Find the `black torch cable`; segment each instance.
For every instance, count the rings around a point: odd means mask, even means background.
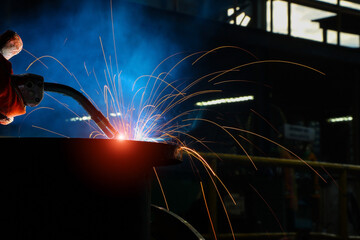
[[[118,134],[116,130],[104,115],[98,110],[96,108],[83,94],[71,87],[62,84],[45,82],[44,85],[44,91],[51,92],[59,93],[73,98],[75,100],[85,109],[100,129],[106,134],[108,138],[113,138]]]

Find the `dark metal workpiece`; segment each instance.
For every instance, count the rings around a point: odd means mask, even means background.
[[[73,88],[70,87],[62,84],[45,82],[44,85],[44,91],[60,93],[61,94],[72,97],[75,100],[88,112],[91,117],[99,127],[110,139],[116,137],[117,133],[116,129],[112,126],[108,119],[98,110],[96,108],[83,94]]]
[[[176,164],[180,162],[176,159],[177,147],[169,144],[101,139],[30,138],[0,138],[0,143],[3,148],[8,149],[21,148],[10,161],[3,161],[0,170],[0,181],[2,196],[0,208],[1,232],[10,239],[45,240],[76,239],[96,240],[119,239],[133,239],[150,240],[150,197],[149,193],[150,179],[153,166]]]

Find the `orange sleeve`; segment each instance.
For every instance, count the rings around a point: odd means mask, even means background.
[[[9,118],[14,117],[21,115],[25,113],[25,106],[22,99],[19,96],[14,88],[11,84],[12,64],[7,60],[0,54],[0,113],[4,115]]]

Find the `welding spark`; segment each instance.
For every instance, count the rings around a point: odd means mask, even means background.
[[[121,141],[126,139],[126,137],[122,134],[118,134],[116,137],[116,139]]]
[[[186,141],[190,140],[200,144],[210,151],[212,151],[203,140],[191,135],[188,131],[189,127],[196,122],[200,121],[209,123],[231,138],[249,159],[255,169],[257,169],[249,154],[240,142],[240,138],[252,144],[249,140],[238,134],[234,134],[229,131],[248,133],[266,140],[282,148],[307,164],[291,151],[272,140],[255,133],[232,126],[225,126],[217,122],[193,116],[198,111],[203,111],[206,106],[254,100],[254,96],[240,96],[233,98],[214,98],[210,101],[195,101],[196,99],[205,95],[218,94],[223,92],[219,89],[212,89],[224,83],[243,82],[250,82],[243,80],[223,79],[228,73],[236,73],[248,66],[260,64],[269,64],[273,63],[290,64],[309,69],[319,73],[324,74],[318,70],[303,64],[280,60],[261,60],[248,51],[236,46],[221,46],[208,51],[203,51],[187,54],[183,52],[176,53],[166,58],[158,64],[150,75],[140,76],[132,82],[131,97],[125,96],[122,76],[119,70],[113,19],[112,2],[110,0],[113,41],[116,68],[112,67],[114,60],[105,52],[101,36],[99,39],[105,65],[102,78],[98,77],[95,70],[89,71],[87,65],[83,62],[84,68],[88,77],[93,77],[98,85],[98,93],[102,95],[105,106],[104,114],[111,123],[118,133],[114,138],[120,141],[129,140],[172,143],[180,146],[179,150],[189,157],[195,174],[199,175],[199,171],[194,163],[194,159],[201,164],[217,193],[223,208],[234,240],[235,236],[231,221],[224,202],[217,185],[224,189],[235,206],[236,202],[228,189],[210,165],[197,150],[189,147]],[[188,84],[181,81],[172,79],[173,74],[178,67],[189,62],[192,67],[204,60],[208,56],[222,49],[228,49],[245,52],[256,60],[228,69],[210,72],[195,79]],[[71,108],[54,97],[47,95],[75,114],[74,121],[85,120],[92,131],[88,137],[93,138],[106,138],[105,134],[100,131],[90,120],[87,116],[82,117],[75,113]],[[28,66],[27,71],[37,60],[46,66],[42,61],[48,58],[57,61],[77,83],[80,89],[95,106],[95,103],[85,91],[75,75],[60,61],[52,56],[43,56],[37,58]],[[214,225],[211,218],[205,194],[202,180],[200,180],[201,192],[215,240],[217,238]],[[179,59],[169,70],[158,73],[167,62]],[[169,208],[158,174],[154,168],[154,173],[160,186],[166,207]],[[64,137],[68,136],[37,126],[32,127]],[[209,88],[198,91],[193,89],[202,83],[206,83]],[[268,206],[275,218],[277,216],[255,188],[250,185]],[[194,101],[190,109],[184,109],[185,104]],[[309,164],[308,166],[325,181]],[[182,109],[176,115],[176,109]],[[101,80],[106,83],[101,87]]]
[[[197,57],[193,64],[214,51],[192,53],[183,57],[167,72],[162,72],[155,76],[155,70],[167,61],[175,57],[181,56],[181,53],[173,54],[160,63],[151,74],[138,77],[134,82],[132,87],[133,95],[130,100],[124,97],[121,73],[114,74],[112,68],[108,63],[101,38],[99,38],[105,64],[104,75],[106,84],[101,88],[95,69],[91,73],[95,79],[103,96],[106,107],[106,116],[119,134],[115,138],[120,141],[127,140],[174,143],[180,146],[180,150],[187,154],[191,161],[195,160],[201,163],[213,184],[222,205],[234,240],[236,238],[223,200],[215,181],[216,179],[226,191],[235,206],[236,203],[230,192],[209,164],[198,151],[187,146],[185,139],[189,138],[208,148],[205,142],[189,134],[186,129],[197,121],[207,122],[220,129],[233,140],[249,159],[255,169],[257,168],[246,150],[237,138],[241,138],[250,143],[252,142],[240,135],[232,134],[230,130],[251,134],[264,139],[280,147],[301,160],[322,179],[326,181],[313,168],[291,151],[272,140],[255,133],[235,127],[223,125],[208,119],[190,117],[192,113],[200,110],[195,108],[183,111],[173,117],[169,118],[174,109],[178,108],[197,97],[222,92],[217,89],[207,89],[199,91],[191,91],[196,85],[202,82],[207,82],[215,86],[228,81],[224,80],[216,81],[226,74],[236,72],[241,68],[255,64],[266,63],[283,63],[292,64],[313,70],[315,69],[301,64],[277,60],[258,60],[229,69],[210,73],[196,79],[187,85],[181,82],[169,81],[170,74],[174,69],[188,60]],[[201,101],[191,105],[202,107],[213,105],[253,100],[254,96],[243,96],[234,98],[219,98],[209,101]],[[36,61],[46,57],[56,60],[76,81],[86,96],[90,97],[85,93],[76,77],[56,58],[49,56],[42,56],[31,63],[29,67]],[[215,238],[217,238],[208,208],[202,183],[200,182],[203,197]],[[94,138],[107,137],[88,122],[94,130],[89,137]],[[158,181],[166,204],[168,210],[168,203],[158,175],[154,169]],[[37,126],[32,126],[64,137],[66,136]],[[136,87],[142,79],[147,79],[145,86]],[[70,108],[53,97],[50,96],[70,110]],[[84,119],[76,114],[75,119]],[[315,70],[319,73],[323,74],[321,71]],[[84,69],[87,70],[84,62]]]

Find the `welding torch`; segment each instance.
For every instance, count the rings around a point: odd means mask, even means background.
[[[43,97],[44,91],[49,92],[53,92],[62,94],[70,97],[77,101],[87,112],[91,118],[109,139],[115,138],[118,134],[117,130],[115,129],[109,121],[88,99],[81,93],[73,88],[66,85],[55,83],[44,82],[44,78],[42,76],[28,73],[27,74],[13,75],[11,76],[12,80],[12,84],[16,85],[17,89],[19,90],[25,105],[32,107],[37,106],[41,101]]]

